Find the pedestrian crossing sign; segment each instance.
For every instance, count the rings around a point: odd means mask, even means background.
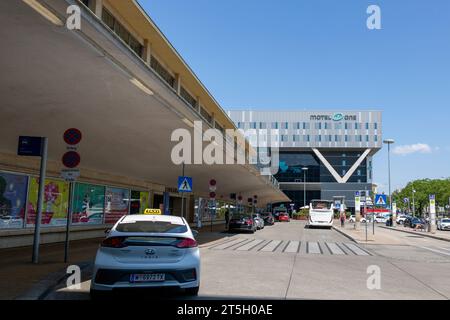
[[[377,194],[375,197],[375,205],[378,206],[386,206],[387,204],[387,196],[383,194]]]
[[[178,191],[181,192],[192,192],[192,177],[180,176],[178,178]]]

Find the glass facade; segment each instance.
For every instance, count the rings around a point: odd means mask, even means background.
[[[335,179],[326,167],[321,162],[313,152],[304,152],[282,151],[279,156],[279,170],[275,177],[280,182],[303,182],[304,176],[303,167],[307,167],[306,176],[306,182],[313,182],[318,183],[325,182],[336,183]],[[348,152],[344,153],[340,152],[322,152],[323,156],[327,159],[331,166],[340,174],[347,173],[359,158],[361,156],[361,152]],[[364,160],[347,182],[367,182],[367,173],[366,160]]]

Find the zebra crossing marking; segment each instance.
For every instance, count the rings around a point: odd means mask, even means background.
[[[317,255],[327,255],[348,256],[352,255],[361,256],[371,256],[371,253],[355,244],[351,243],[322,242],[316,241],[310,241],[282,240],[252,239],[253,238],[238,238],[236,239],[228,240],[222,243],[216,244],[207,248],[213,250],[232,250],[242,252],[248,251],[259,252],[284,253],[306,255],[312,254]],[[443,254],[450,255],[448,252],[440,251]],[[426,249],[431,250],[431,248],[423,248]]]
[[[316,242],[308,242],[307,251],[307,253],[314,254],[322,254],[322,252],[320,248],[318,243]]]
[[[299,248],[300,242],[298,241],[291,241],[286,248],[284,252],[291,253],[297,253]]]
[[[335,243],[329,243],[327,242],[325,243],[331,253],[331,254],[336,255],[345,255],[345,252]]]
[[[271,240],[263,247],[258,251],[268,252],[272,252],[275,251],[282,242],[281,240]]]
[[[255,239],[251,241],[236,248],[235,249],[235,250],[242,251],[249,251],[264,241],[265,240],[259,240]]]
[[[365,251],[363,250],[359,247],[354,244],[348,243],[344,243],[343,245],[345,246],[355,254],[358,255],[370,255]]]

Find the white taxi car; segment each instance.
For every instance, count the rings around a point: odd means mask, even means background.
[[[200,252],[192,231],[184,218],[173,216],[154,214],[145,214],[143,215],[128,215],[121,218],[110,231],[98,250],[96,256],[90,292],[93,299],[100,297],[106,291],[124,288],[177,287],[183,289],[190,295],[198,295],[200,280]]]

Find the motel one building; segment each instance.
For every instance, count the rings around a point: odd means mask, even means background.
[[[354,210],[354,198],[357,191],[364,195],[366,190],[370,192],[373,188],[373,156],[382,148],[382,111],[368,111],[354,110],[346,111],[336,110],[326,111],[322,110],[302,111],[278,111],[232,110],[227,112],[238,128],[248,132],[268,132],[279,147],[279,169],[275,176],[279,183],[282,190],[294,203],[296,209],[309,204],[312,199],[334,200],[335,202],[344,203],[347,208]],[[306,188],[306,204],[304,200]],[[286,207],[291,203],[285,203]]]

